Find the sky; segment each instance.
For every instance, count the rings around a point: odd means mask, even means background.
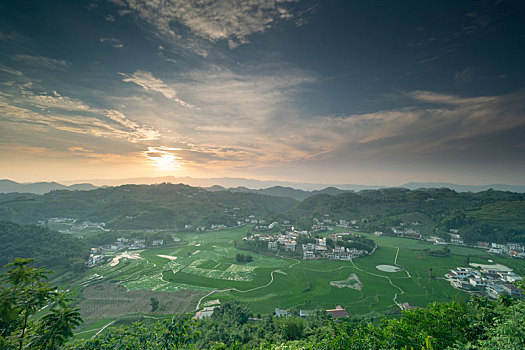
[[[396,185],[411,181],[435,181],[468,184],[508,183],[525,185],[525,1],[458,1],[244,0],[96,0],[56,1],[6,0],[0,1],[0,177],[20,181],[37,181],[171,176],[232,177],[303,182]]]

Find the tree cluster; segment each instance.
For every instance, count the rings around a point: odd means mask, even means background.
[[[250,255],[246,255],[237,253],[235,257],[236,262],[243,263],[248,263],[252,261],[253,261],[253,257]]]
[[[73,236],[54,231],[35,225],[20,225],[12,222],[4,221],[0,221],[0,256],[0,266],[4,265],[16,258],[32,258],[39,264],[61,269],[69,269],[79,271],[86,267],[85,263],[89,255],[89,247],[85,242]]]

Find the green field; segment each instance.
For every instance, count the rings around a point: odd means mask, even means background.
[[[472,262],[487,262],[488,258],[513,268],[519,273],[523,273],[524,265],[522,261],[488,256],[484,250],[451,246],[451,257],[427,256],[422,249],[439,249],[427,242],[393,237],[371,237],[380,245],[372,255],[348,261],[311,260],[307,261],[267,254],[263,255],[233,248],[232,240],[243,238],[249,227],[230,230],[203,233],[177,234],[183,241],[176,246],[143,250],[122,254],[116,264],[108,263],[94,268],[75,285],[81,296],[79,305],[87,322],[85,327],[79,330],[83,336],[94,334],[89,329],[99,329],[92,324],[99,324],[132,314],[144,315],[150,312],[149,300],[152,296],[160,301],[160,308],[155,314],[168,316],[177,313],[194,311],[200,299],[202,304],[215,299],[222,301],[233,299],[243,302],[255,313],[268,314],[279,308],[325,309],[340,305],[346,308],[351,315],[361,317],[378,317],[390,314],[398,314],[400,309],[398,304],[406,302],[416,306],[424,306],[430,302],[469,298],[466,293],[455,289],[443,278],[448,269],[466,264],[467,257]],[[238,264],[234,259],[237,253],[253,255],[253,262]],[[394,265],[403,269],[396,272],[385,272],[377,269],[376,265]],[[360,282],[341,283],[355,274]]]

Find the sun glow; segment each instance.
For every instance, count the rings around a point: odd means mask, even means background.
[[[148,151],[145,152],[145,155],[150,163],[155,166],[162,170],[172,170],[178,168],[182,165],[182,158],[176,155],[175,152],[182,150],[179,148],[173,148],[162,146],[160,147],[148,147]]]

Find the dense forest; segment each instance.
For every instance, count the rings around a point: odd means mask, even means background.
[[[370,232],[376,231],[391,232],[391,227],[404,223],[416,222],[421,225],[416,228],[426,235],[437,234],[447,237],[445,233],[452,229],[458,229],[466,242],[486,241],[493,242],[525,242],[525,194],[490,190],[476,193],[466,192],[459,193],[445,188],[411,190],[400,188],[392,188],[343,193],[336,195],[318,194],[299,202],[291,198],[229,191],[207,191],[201,188],[163,183],[158,185],[129,185],[85,191],[55,191],[42,195],[12,193],[0,195],[0,220],[9,220],[20,223],[36,223],[52,217],[68,217],[107,223],[106,227],[114,229],[184,229],[187,224],[193,227],[217,225],[236,226],[239,219],[243,220],[252,215],[267,222],[287,220],[301,228],[310,229],[315,219],[328,217],[334,222],[341,220],[359,220],[359,229]]]
[[[107,223],[107,227],[115,229],[132,229],[159,228],[184,229],[186,224],[207,226],[221,224],[229,226],[236,225],[238,218],[253,215],[260,217],[267,217],[284,212],[296,205],[297,201],[290,198],[278,197],[248,193],[232,193],[227,191],[211,192],[202,189],[179,184],[164,184],[155,185],[132,185],[104,188],[88,191],[53,191],[40,196],[32,194],[8,194],[0,195],[0,219],[23,223],[34,223],[52,217],[68,217]]]
[[[0,266],[4,265],[16,258],[33,258],[40,264],[50,267],[64,269],[71,269],[79,271],[83,269],[89,254],[89,249],[87,243],[75,237],[47,229],[40,226],[32,225],[20,225],[12,222],[0,221],[0,256]]]
[[[319,195],[308,198],[291,210],[290,215],[297,221],[305,222],[307,219],[322,218],[327,214],[333,220],[362,220],[360,227],[368,231],[378,231],[391,232],[390,228],[404,222],[417,221],[427,229],[426,233],[445,232],[451,229],[459,229],[466,242],[475,242],[479,240],[484,240],[503,243],[508,241],[525,242],[525,194],[490,190],[476,193],[465,192],[460,193],[444,188],[440,189],[410,190],[399,188],[390,188],[377,190],[367,190],[356,193],[345,193],[334,196],[328,195]]]

